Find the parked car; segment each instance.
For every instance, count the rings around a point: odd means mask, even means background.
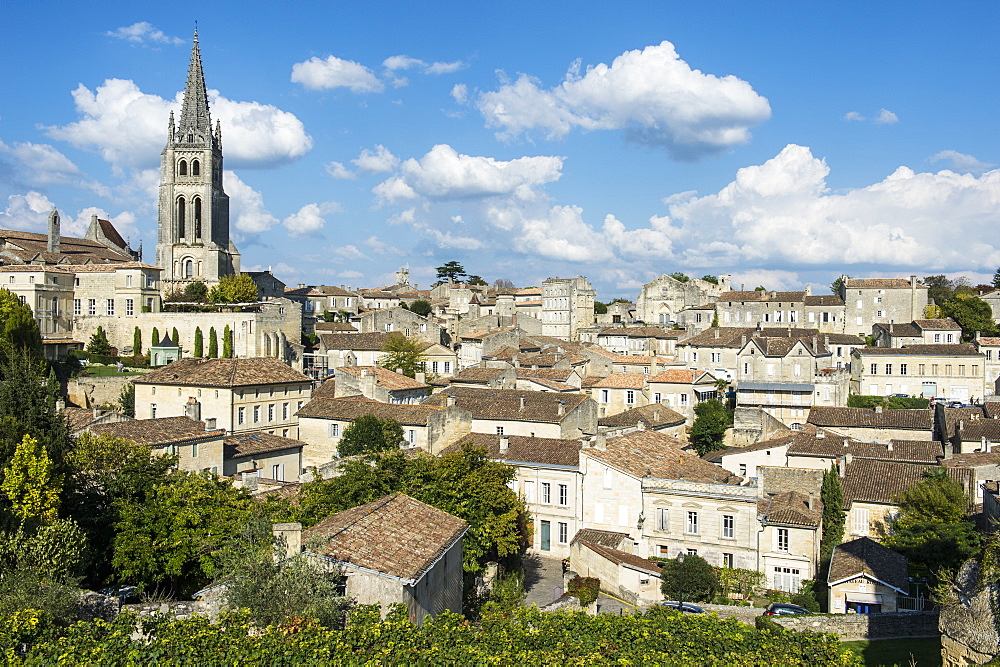
[[[705,610],[697,606],[686,602],[682,603],[675,601],[669,601],[661,603],[662,605],[670,609],[684,613],[698,614],[702,614],[706,613]]]
[[[790,615],[811,614],[812,612],[800,606],[786,603],[773,603],[765,609],[764,615],[772,616],[781,615]]]
[[[890,394],[890,397],[905,398],[909,398],[909,395],[905,393],[893,393],[895,394]]]
[[[968,407],[962,401],[956,400],[952,400],[947,403],[945,407],[952,408],[961,408]]]

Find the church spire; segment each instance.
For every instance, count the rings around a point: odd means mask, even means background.
[[[184,143],[207,143],[211,141],[212,129],[205,82],[200,53],[197,28],[194,33],[193,44],[189,66],[183,104],[177,129],[178,140]]]

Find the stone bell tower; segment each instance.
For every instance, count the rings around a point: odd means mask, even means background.
[[[195,31],[183,102],[179,120],[176,124],[172,110],[169,119],[167,143],[161,154],[161,170],[159,191],[158,240],[156,251],[156,262],[163,270],[163,290],[181,288],[192,281],[201,281],[210,286],[218,282],[221,277],[240,272],[240,254],[230,239],[229,212],[229,199],[223,188],[223,164],[221,126],[217,121],[213,132],[200,53],[197,30]]]

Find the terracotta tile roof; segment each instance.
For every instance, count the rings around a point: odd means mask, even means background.
[[[913,324],[923,330],[940,330],[961,331],[961,327],[951,318],[932,319],[918,319],[913,321]]]
[[[516,291],[515,295],[521,296],[534,295],[542,295],[542,289],[535,287],[530,287],[528,288],[524,288]]]
[[[849,508],[853,502],[858,502],[894,505],[899,494],[909,486],[923,480],[925,471],[930,470],[926,465],[865,459],[857,459],[846,465],[842,483],[844,494],[845,509]],[[952,467],[947,469],[950,477],[960,482],[967,491],[971,488],[975,481],[975,474],[967,468]]]
[[[554,380],[550,380],[545,378],[523,378],[524,381],[542,388],[558,392],[576,392],[581,391],[576,387],[566,383]]]
[[[468,383],[487,384],[507,372],[508,368],[494,368],[470,367],[464,369],[450,379],[452,383],[460,383],[464,382]]]
[[[181,385],[187,386],[230,387],[300,383],[312,383],[310,378],[277,359],[268,357],[239,359],[203,359],[187,358],[176,361],[133,380],[135,384]]]
[[[508,451],[501,455],[500,448],[501,435],[472,432],[463,437],[456,443],[445,449],[443,453],[460,451],[462,446],[468,444],[486,449],[490,457],[508,462],[517,462],[566,466],[576,468],[579,464],[579,452],[582,446],[581,440],[530,437],[526,436],[508,436]]]
[[[391,391],[425,389],[430,386],[405,375],[377,366],[346,366],[335,369],[359,379],[366,376],[374,376],[377,385]]]
[[[94,411],[86,408],[72,407],[65,407],[61,413],[66,420],[69,431],[73,432],[82,429],[88,425],[93,423],[98,419],[94,415]]]
[[[982,406],[983,410],[987,417],[987,418],[994,419],[1000,418],[1000,401],[985,401]]]
[[[897,278],[884,278],[850,279],[850,278],[845,281],[845,287],[856,289],[887,288],[904,288],[909,289],[911,285],[909,279]],[[917,287],[927,287],[918,283]]]
[[[289,449],[300,449],[308,443],[302,441],[271,434],[266,432],[256,432],[252,433],[239,433],[223,437],[224,449],[224,457],[227,459],[239,457],[269,453]]]
[[[735,446],[710,452],[703,456],[705,460],[721,464],[723,456],[736,455],[743,453],[759,451],[790,446],[798,436],[799,432],[787,430],[781,430],[768,439],[742,447]]]
[[[225,429],[206,431],[205,423],[185,416],[137,420],[107,424],[95,425],[90,430],[97,435],[106,434],[131,440],[138,444],[153,447],[189,441],[222,438],[225,434]]]
[[[315,331],[319,333],[335,332],[348,333],[357,333],[358,329],[346,322],[315,322],[314,327]]]
[[[315,418],[345,421],[352,421],[364,415],[373,415],[382,419],[392,419],[404,425],[426,425],[431,415],[439,411],[440,407],[424,405],[396,404],[383,403],[371,400],[358,400],[353,398],[336,399],[324,398],[314,398],[304,405],[296,414],[299,418]]]
[[[871,459],[924,464],[935,464],[942,451],[940,443],[932,441],[892,440],[891,444],[862,442],[853,438],[846,437],[818,428],[815,433],[797,432],[787,451],[788,456],[807,456],[833,459],[850,453],[855,459]]]
[[[832,333],[828,334],[820,334],[829,344],[846,345],[852,345],[865,346],[865,341],[861,337],[851,334],[845,334]]]
[[[78,265],[68,267],[70,272],[77,273],[106,273],[129,269],[144,269],[149,270],[162,271],[161,268],[146,263],[145,262],[123,262],[111,264],[100,264]]]
[[[974,468],[982,466],[996,465],[1000,465],[1000,451],[983,451],[981,452],[957,453],[953,455],[953,459],[941,459],[940,464],[946,467],[963,467]]]
[[[65,258],[71,264],[78,265],[90,260],[98,263],[132,261],[131,257],[120,251],[116,251],[97,241],[72,237],[60,236],[60,253],[47,253],[48,238],[47,234],[10,230],[0,230],[0,243],[6,246],[5,250],[15,250],[19,248],[31,255],[39,254],[45,256],[47,262],[54,263]]]
[[[688,443],[659,432],[648,430],[643,430],[612,438],[607,438],[605,450],[594,447],[583,448],[584,454],[637,478],[649,477],[663,479],[726,483],[737,482],[740,478],[714,464],[705,461],[681,449]]]
[[[599,418],[598,426],[614,427],[635,426],[641,420],[650,430],[665,426],[674,426],[683,424],[686,420],[685,416],[661,405],[649,405],[631,409],[613,416]]]
[[[620,364],[626,364],[649,365],[655,362],[657,358],[646,355],[619,355],[613,359],[613,363]]]
[[[810,411],[808,423],[818,426],[830,428],[875,428],[925,430],[930,431],[933,427],[933,411],[926,409],[888,409],[878,413],[873,409],[838,407],[813,407]]]
[[[758,501],[758,514],[770,524],[774,524],[811,527],[818,527],[822,521],[823,503],[818,497],[813,496],[813,509],[809,508],[809,495],[798,491],[791,491]]]
[[[614,374],[603,378],[599,377],[592,377],[584,379],[582,382],[582,388],[609,388],[632,389],[643,389],[647,376],[642,374],[626,373]]]
[[[573,369],[535,368],[517,367],[515,370],[517,379],[540,378],[563,381],[568,380],[574,373]]]
[[[448,396],[454,396],[457,406],[470,412],[474,419],[490,419],[558,423],[584,402],[591,399],[584,394],[574,393],[561,393],[503,389],[494,389],[463,387],[450,387],[443,392],[433,395],[424,401],[423,405],[444,407],[447,403]],[[564,408],[564,415],[558,415],[560,403]]]
[[[884,355],[901,356],[911,355],[932,356],[966,356],[983,357],[982,353],[978,351],[972,343],[960,343],[958,344],[917,344],[905,345],[899,348],[864,347],[857,349],[859,356],[880,356]]]
[[[775,292],[762,290],[763,291],[733,291],[723,292],[716,301],[723,302],[771,302],[775,301],[788,302],[802,302],[806,295],[804,291]]]
[[[330,377],[322,382],[317,388],[315,388],[312,394],[312,398],[331,398],[329,399],[337,398],[336,393],[336,385],[334,377]]]
[[[323,349],[330,350],[380,351],[384,349],[387,337],[391,334],[384,332],[367,332],[365,333],[346,333],[333,334],[323,333],[319,334],[320,342]]]
[[[574,544],[583,540],[591,544],[596,544],[610,548],[616,549],[621,545],[624,540],[631,540],[629,534],[625,533],[588,528],[578,529],[570,544]]]
[[[905,557],[867,537],[863,537],[838,545],[833,551],[828,578],[830,584],[866,574],[904,593],[909,592],[907,561]]]
[[[703,372],[692,369],[680,368],[671,368],[654,375],[648,376],[649,383],[691,384],[695,383],[695,378]]]
[[[981,418],[976,420],[965,419],[961,421],[960,437],[963,442],[972,442],[984,440],[994,443],[1000,442],[1000,419],[985,419]],[[946,434],[949,436],[957,431],[951,431]]]
[[[808,295],[803,298],[804,305],[809,306],[843,306],[844,302],[839,295],[829,294],[831,295]]]
[[[632,569],[638,570],[658,577],[661,573],[660,567],[653,561],[619,550],[583,540],[579,540],[580,544],[617,565],[623,565]]]
[[[402,493],[395,493],[372,502],[338,513],[323,520],[303,533],[303,544],[318,543],[312,551],[339,561],[397,577],[413,583],[420,579],[441,556],[465,534],[469,526],[464,520],[423,503]]]
[[[565,357],[561,354],[557,353],[551,353],[541,354],[530,354],[526,355],[522,354],[519,358],[519,364],[527,366],[550,367],[554,366]]]

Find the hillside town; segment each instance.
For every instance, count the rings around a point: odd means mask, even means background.
[[[404,262],[391,285],[286,284],[277,270],[245,271],[229,228],[229,201],[222,184],[222,126],[214,126],[196,38],[181,108],[168,118],[158,178],[158,242],[152,258],[128,244],[112,222],[94,215],[83,238],[63,235],[59,209],[50,211],[46,233],[0,229],[0,316],[4,319],[4,383],[17,381],[18,360],[36,336],[38,406],[50,402],[67,442],[108,443],[165,462],[163,475],[187,475],[172,513],[200,483],[251,507],[269,507],[264,542],[277,544],[277,561],[312,560],[335,570],[338,595],[356,605],[399,605],[416,625],[446,612],[468,613],[471,599],[519,572],[522,594],[541,609],[590,608],[593,613],[627,613],[672,604],[752,608],[758,600],[788,614],[818,612],[857,618],[912,613],[913,623],[940,623],[950,656],[990,657],[953,619],[977,612],[955,606],[945,614],[942,591],[957,581],[973,582],[969,565],[1000,520],[1000,274],[993,285],[972,286],[940,275],[841,276],[833,283],[780,291],[736,282],[729,274],[689,276],[666,264],[631,300],[603,301],[586,276],[550,277],[538,285],[490,283],[453,260],[440,266],[430,286],[414,284]],[[150,490],[123,501],[113,537],[101,534],[103,554],[75,580],[104,589],[100,604],[129,605],[122,588],[162,586],[185,612],[211,604],[238,580],[237,569],[198,570],[210,543],[189,544],[185,564],[128,565],[172,540],[158,534],[154,519],[130,529],[144,536],[126,549],[122,526],[157,503],[168,503]],[[6,513],[50,525],[25,508],[24,489],[48,476],[93,481],[105,472],[96,453],[83,474],[69,454],[58,470],[21,476],[18,466],[50,460],[55,447],[34,431],[40,416],[16,416],[0,450]],[[704,561],[720,583],[726,571],[753,583],[700,593],[692,573]],[[922,498],[948,493],[960,515],[918,519]],[[86,504],[86,493],[111,493],[85,484],[62,500],[59,522]],[[73,524],[97,535],[101,509]],[[0,393],[0,408],[28,399]],[[196,533],[208,515],[187,518]],[[175,541],[203,539],[175,529]],[[592,596],[580,592],[586,580],[597,586]],[[128,477],[114,468],[108,480]]]

